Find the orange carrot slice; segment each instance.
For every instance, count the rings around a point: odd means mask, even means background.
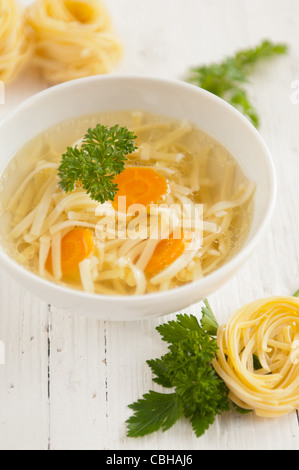
[[[172,233],[168,239],[161,240],[158,244],[149,262],[146,267],[145,272],[153,276],[169,266],[181,256],[184,252],[188,244],[191,240],[191,234],[182,232],[181,238],[178,239],[173,237]]]
[[[126,210],[133,204],[140,204],[146,207],[152,204],[154,204],[164,199],[168,192],[169,188],[166,179],[152,168],[142,167],[128,167],[121,174],[117,175],[114,181],[118,186],[118,190],[113,206],[115,210],[119,210],[119,203],[118,198],[126,196]]]
[[[78,269],[79,263],[88,257],[92,250],[94,246],[94,240],[91,231],[87,229],[78,228],[71,231],[61,239],[61,268],[63,275],[67,275],[73,273]],[[52,274],[52,251],[50,250],[46,263],[46,269]]]

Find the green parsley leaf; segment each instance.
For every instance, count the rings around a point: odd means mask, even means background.
[[[150,391],[149,393],[144,395],[143,399],[138,400],[137,402],[128,406],[136,413],[127,421],[128,425],[128,437],[141,437],[159,430],[160,428],[164,432],[174,425],[181,416],[182,414],[181,405],[175,393],[170,394],[166,394]]]
[[[226,58],[223,62],[191,68],[187,81],[208,91],[224,99],[238,109],[252,122],[255,127],[259,127],[260,121],[257,113],[250,101],[246,90],[243,85],[248,82],[248,77],[252,72],[256,64],[264,59],[278,55],[286,54],[288,49],[286,44],[275,44],[268,40],[264,40],[261,44],[256,47],[239,51],[234,56]]]
[[[167,365],[164,359],[162,358],[163,359],[148,360],[147,363],[148,365],[151,369],[154,375],[157,377],[153,379],[154,382],[166,388],[172,388],[173,385],[172,382],[168,376],[168,370]]]
[[[255,354],[253,354],[253,364],[254,370],[258,370],[263,368],[260,362],[259,357]]]
[[[180,418],[185,418],[190,420],[196,436],[201,436],[215,420],[216,415],[230,410],[230,401],[228,397],[228,390],[222,379],[218,375],[212,366],[212,361],[217,355],[217,341],[203,328],[195,316],[177,315],[177,320],[160,325],[156,328],[163,340],[168,343],[168,353],[158,359],[146,361],[154,375],[154,382],[167,388],[173,388],[175,393],[167,394],[159,393],[151,391],[141,399],[129,406],[136,413],[127,421],[128,427],[128,436],[133,437],[142,436],[160,430],[164,431],[168,429]]]
[[[136,149],[134,141],[137,137],[125,127],[120,127],[118,124],[110,128],[99,124],[93,129],[89,129],[83,139],[81,148],[75,147],[68,147],[66,152],[62,156],[58,172],[60,179],[59,184],[60,188],[66,192],[70,192],[74,190],[79,181],[91,198],[101,203],[111,200],[113,201],[117,192],[118,188],[114,181],[115,176],[121,173],[124,169],[128,154],[132,153]]]
[[[186,339],[191,331],[201,331],[201,328],[196,317],[192,315],[190,317],[186,314],[179,314],[176,321],[171,321],[166,324],[162,324],[156,328],[162,337],[162,340],[170,344],[174,344],[175,343],[180,342]]]

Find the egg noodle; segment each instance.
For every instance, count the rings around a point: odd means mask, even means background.
[[[19,72],[24,64],[30,59],[32,52],[32,44],[30,36],[28,33],[22,13],[15,1],[16,0],[0,0],[0,80],[5,83],[12,81]]]
[[[112,28],[109,14],[101,0],[35,0],[24,12],[20,10],[15,0],[0,0],[0,80],[6,83],[16,77],[22,65],[27,64],[36,66],[47,82],[52,84],[87,76],[108,73],[118,62],[121,56],[121,45]]]
[[[175,123],[154,121],[143,112],[132,112],[130,129],[137,135],[137,150],[127,158],[126,168],[135,167],[151,168],[166,180],[169,190],[165,198],[158,204],[146,208],[145,212],[125,213],[119,210],[110,202],[100,204],[90,198],[79,184],[73,192],[66,194],[58,186],[57,170],[61,156],[49,147],[35,165],[34,169],[24,179],[10,201],[8,209],[12,217],[10,234],[16,246],[15,250],[18,261],[40,275],[56,282],[65,282],[91,293],[137,295],[169,289],[201,278],[219,267],[238,247],[234,227],[244,207],[252,201],[255,188],[254,184],[241,182],[234,187],[232,180],[236,166],[231,161],[222,169],[220,190],[215,191],[216,182],[209,173],[210,157],[213,153],[213,145],[202,145],[196,151],[186,139],[197,132],[192,125],[184,121]],[[87,259],[80,263],[80,279],[64,279],[61,270],[61,239],[75,227],[86,228],[92,232],[96,240],[95,248]],[[164,269],[149,276],[146,269],[161,241],[176,231],[181,231],[182,227],[191,235],[181,255],[169,263],[165,263]],[[46,270],[46,261],[51,247],[53,260],[53,275]],[[246,223],[250,218],[250,212],[245,211]]]
[[[218,359],[213,362],[214,368],[226,384],[230,391],[229,397],[242,408],[255,410],[256,415],[266,417],[275,417],[286,414],[299,408],[299,300],[293,297],[274,297],[253,302],[239,309],[226,325],[219,328],[218,333]],[[258,359],[258,368],[256,364]]]

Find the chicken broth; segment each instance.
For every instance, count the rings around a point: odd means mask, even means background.
[[[90,293],[113,295],[141,295],[175,288],[209,275],[238,253],[245,242],[250,229],[253,211],[254,184],[249,181],[236,160],[222,145],[187,121],[179,121],[137,110],[103,113],[67,121],[36,137],[21,149],[9,164],[1,178],[1,231],[2,245],[10,256],[26,268],[47,280]],[[119,191],[115,200],[100,204],[89,196],[78,181],[73,192],[65,193],[59,185],[58,169],[62,155],[68,146],[81,145],[82,138],[88,129],[94,127],[99,123],[109,127],[116,125],[125,126],[136,135],[136,150],[129,155],[123,172],[115,178]],[[139,204],[145,208],[130,212],[128,205],[120,206],[118,195],[126,197],[127,203]]]

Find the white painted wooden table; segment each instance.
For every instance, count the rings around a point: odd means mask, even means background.
[[[105,323],[74,316],[72,312],[60,311],[36,299],[1,272],[0,285],[0,339],[5,345],[5,364],[0,366],[0,450],[131,450],[260,449],[299,450],[299,428],[296,413],[274,420],[231,414],[222,415],[202,438],[196,439],[188,423],[183,421],[167,432],[135,440],[127,438],[125,422],[131,413],[127,406],[151,388],[157,389],[145,361],[163,355],[165,348],[155,330],[156,325],[173,317],[133,323]],[[292,83],[299,79],[299,0],[106,0],[124,47],[124,59],[116,71],[158,75],[163,77],[184,78],[190,66],[218,60],[240,48],[255,45],[265,38],[289,43],[290,55],[270,62],[266,67],[260,67],[252,79],[251,94],[260,114],[262,123],[261,132],[272,152],[279,179],[279,194],[275,214],[269,231],[254,254],[237,276],[209,299],[220,323],[224,323],[236,309],[247,302],[269,295],[292,294],[299,286],[299,183],[299,94],[292,89]],[[6,105],[0,105],[1,118],[20,101],[46,87],[40,79],[27,73],[6,89]],[[200,314],[200,304],[186,312]]]

